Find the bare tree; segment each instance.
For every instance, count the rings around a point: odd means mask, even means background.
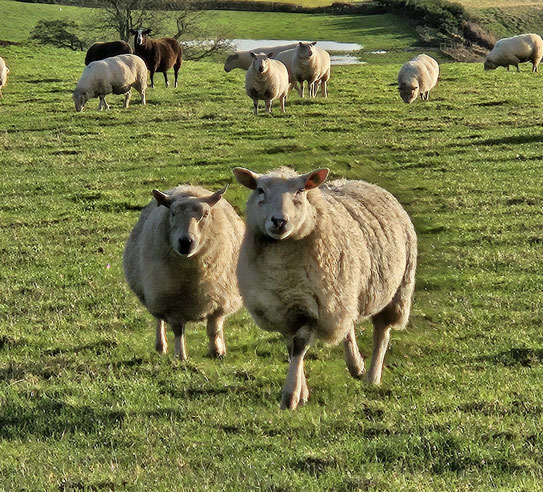
[[[126,42],[130,37],[130,29],[149,28],[155,36],[162,34],[172,36],[182,44],[184,51],[184,59],[197,60],[224,51],[231,46],[226,34],[215,28],[202,29],[203,18],[211,14],[198,8],[196,3],[191,0],[97,0],[98,4],[97,15],[89,28],[103,36],[104,32],[113,32]],[[165,26],[172,25],[172,19],[175,23],[174,33]]]

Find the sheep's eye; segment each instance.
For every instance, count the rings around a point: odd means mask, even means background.
[[[300,188],[302,189],[297,190],[295,193],[296,196],[300,196],[305,190],[305,188]]]
[[[207,210],[203,213],[202,218],[207,218],[209,214],[209,211],[208,212]]]
[[[259,195],[263,195],[264,194],[264,190],[260,187],[256,187],[258,188],[256,190]]]

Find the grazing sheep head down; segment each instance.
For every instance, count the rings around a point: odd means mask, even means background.
[[[313,49],[312,47],[318,42],[314,41],[316,42],[307,43],[299,42],[299,54],[300,58],[305,59],[309,59],[313,54]]]
[[[81,112],[83,109],[87,101],[89,100],[90,96],[88,92],[84,90],[82,90],[76,89],[73,93],[73,99],[75,104],[75,108],[77,112]]]
[[[412,81],[408,83],[404,83],[399,86],[400,95],[403,101],[408,104],[412,102],[416,99],[419,94],[419,85],[416,80],[412,80]]]
[[[484,70],[495,70],[497,67],[497,65],[491,61],[487,59],[484,63]]]
[[[180,197],[171,196],[157,190],[153,190],[153,195],[157,202],[158,206],[163,206],[170,209],[169,218],[169,235],[170,245],[174,252],[183,257],[189,258],[194,256],[201,250],[205,243],[206,233],[210,225],[211,208],[220,200],[227,188],[227,186],[211,195],[206,197],[180,196]]]
[[[269,60],[273,55],[273,53],[266,54],[256,54],[253,52],[249,53],[253,59],[253,64],[255,68],[259,73],[263,73],[268,70],[270,65]]]
[[[138,47],[144,44],[146,35],[150,34],[151,30],[152,29],[141,29],[133,30],[135,29],[130,29],[130,33],[134,35],[135,37],[135,43]]]
[[[307,192],[317,187],[324,182],[329,172],[329,169],[320,169],[301,176],[288,169],[284,174],[274,173],[267,175],[259,175],[247,169],[237,167],[232,170],[238,182],[250,189],[254,190],[247,202],[247,220],[248,226],[254,227],[264,235],[275,240],[283,240],[289,238],[300,238],[305,236],[316,218],[309,214],[313,209],[309,206]]]

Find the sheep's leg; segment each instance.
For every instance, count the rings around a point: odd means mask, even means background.
[[[348,333],[344,340],[345,360],[349,371],[352,377],[359,379],[365,374],[365,369],[364,360],[360,353],[356,340],[356,336],[354,326]]]
[[[310,395],[308,390],[303,367],[303,359],[308,349],[312,339],[312,334],[305,328],[300,328],[289,344],[290,362],[287,378],[282,391],[281,409],[288,409],[293,410],[297,408],[300,403],[305,403]]]
[[[131,90],[129,90],[129,91],[125,93],[124,105],[123,106],[125,109],[129,107],[129,103],[131,96]]]
[[[267,112],[271,114],[272,112],[272,108],[273,100],[265,100],[265,104]]]
[[[300,81],[300,89],[299,94],[302,99],[304,97],[304,93],[305,89],[304,81]]]
[[[178,323],[176,324],[172,324],[172,330],[175,336],[174,343],[174,355],[182,361],[187,360],[187,356],[185,344],[185,323]]]
[[[285,113],[285,106],[286,98],[286,94],[280,97],[280,104],[281,112],[284,113]]]
[[[213,356],[218,357],[222,357],[226,355],[226,348],[224,340],[223,324],[225,319],[225,316],[218,316],[216,317],[209,317],[207,321],[207,333],[209,340],[209,353]]]
[[[322,92],[322,96],[326,98],[327,98],[328,94],[327,89],[327,81],[323,81],[322,84],[322,89],[321,87]]]
[[[167,351],[167,342],[165,332],[165,322],[157,317],[156,320],[156,332],[155,345],[155,349],[158,353],[165,354]]]
[[[253,99],[253,103],[254,107],[253,110],[253,114],[256,115],[258,114],[258,99]]]
[[[164,76],[165,82],[166,87],[169,87],[168,77],[167,72],[163,72]]]
[[[174,66],[174,87],[177,88],[178,86],[178,78],[179,66]]]
[[[100,110],[104,109],[109,110],[109,106],[106,101],[105,98],[105,96],[100,95],[99,98],[99,105],[98,109]]]
[[[367,377],[369,384],[380,385],[383,367],[385,355],[389,345],[391,325],[385,321],[388,313],[380,313],[372,318],[374,330],[373,333],[373,350],[371,363]]]
[[[152,70],[150,70],[150,76],[151,88],[154,88],[154,73],[156,73]]]
[[[142,105],[146,105],[146,100],[145,89],[142,89],[138,92],[140,93]]]

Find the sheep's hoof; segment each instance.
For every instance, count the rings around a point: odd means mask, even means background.
[[[282,395],[282,399],[280,408],[283,410],[287,409],[291,410],[295,410],[297,408],[300,401],[300,396],[299,394],[291,393],[283,393]]]
[[[167,345],[165,344],[156,344],[155,347],[156,352],[160,354],[166,354],[167,352]]]
[[[370,374],[368,374],[366,379],[367,383],[373,386],[379,386],[381,383],[381,377],[373,376]]]
[[[365,366],[360,369],[354,368],[348,368],[351,376],[356,379],[362,380],[366,374]]]
[[[175,354],[175,358],[179,359],[182,362],[184,362],[188,360],[188,358],[186,354]]]

